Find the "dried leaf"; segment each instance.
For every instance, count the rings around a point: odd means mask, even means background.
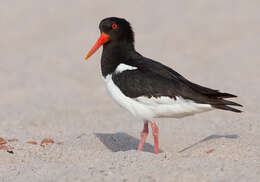
[[[44,146],[44,144],[53,143],[55,142],[53,140],[49,138],[46,138],[42,140],[40,144],[40,146]]]
[[[9,139],[6,141],[11,142],[17,142],[19,140],[17,139],[13,138],[15,139]]]
[[[2,145],[0,145],[0,150],[4,150],[7,151],[8,150],[8,146]]]
[[[5,144],[7,143],[5,139],[1,137],[0,138],[0,145]]]
[[[37,142],[35,141],[27,141],[26,143],[30,144],[37,145]]]

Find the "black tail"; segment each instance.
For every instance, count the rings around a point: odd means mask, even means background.
[[[219,109],[231,111],[239,113],[243,112],[242,111],[234,108],[229,106],[236,106],[243,107],[243,106],[237,103],[227,100],[222,99],[218,99],[217,103],[213,104],[212,106]]]

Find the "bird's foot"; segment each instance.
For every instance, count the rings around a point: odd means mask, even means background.
[[[157,154],[159,153],[159,138],[158,140],[159,129],[157,125],[155,124],[157,123],[151,122],[152,132],[152,133],[154,137],[154,153]]]

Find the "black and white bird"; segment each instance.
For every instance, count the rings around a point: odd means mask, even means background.
[[[158,128],[153,119],[162,117],[179,118],[216,109],[231,111],[239,113],[241,111],[230,106],[243,106],[239,104],[225,99],[227,98],[238,97],[232,94],[219,92],[218,90],[208,88],[191,82],[172,69],[158,62],[143,56],[136,51],[134,45],[134,33],[129,22],[124,19],[115,17],[110,17],[102,20],[99,25],[101,35],[96,43],[86,56],[86,60],[103,44],[103,50],[101,60],[101,65],[102,73],[107,90],[114,100],[121,106],[137,117],[144,121],[144,128],[141,134],[141,139],[137,150],[142,150],[146,138],[148,134],[148,123],[151,124],[152,131],[154,138],[154,152],[158,153],[159,149],[158,144]]]

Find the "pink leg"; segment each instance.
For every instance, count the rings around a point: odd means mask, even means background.
[[[142,150],[144,143],[148,135],[149,131],[148,126],[148,122],[145,122],[144,125],[143,131],[141,133],[141,139],[137,150],[140,151]]]
[[[155,124],[157,123],[151,122],[150,121],[152,129],[152,133],[154,137],[154,153],[157,154],[158,154],[159,150],[159,141],[158,137],[159,129],[157,125]]]

